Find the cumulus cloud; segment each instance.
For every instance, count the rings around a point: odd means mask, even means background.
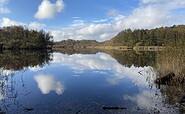
[[[70,26],[65,28],[63,28],[56,30],[52,30],[51,32],[54,36],[54,41],[58,41],[71,38],[72,39],[80,40],[81,39],[90,39],[94,40],[103,41],[110,39],[114,36],[119,32],[123,30],[128,28],[135,29],[141,29],[145,28],[149,29],[162,26],[170,26],[176,24],[180,24],[185,23],[184,16],[180,14],[174,14],[173,11],[183,8],[185,8],[185,1],[181,0],[140,0],[140,5],[131,12],[131,14],[127,15],[120,14],[119,10],[113,9],[109,10],[106,14],[108,16],[112,18],[113,19],[105,23],[97,23],[98,21],[93,22],[89,23],[83,23],[83,25],[74,26]],[[104,19],[100,20],[101,21]]]
[[[61,95],[64,91],[64,85],[60,82],[54,79],[55,78],[51,75],[47,75],[39,74],[41,75],[36,75],[34,78],[37,83],[38,83],[38,87],[41,91],[43,94],[48,94],[52,91],[54,91],[59,95]]]
[[[40,19],[52,19],[56,14],[61,12],[64,8],[64,4],[63,0],[57,0],[56,3],[51,3],[51,1],[47,0],[43,0],[41,4],[39,5],[38,10],[35,15],[35,18]]]
[[[0,0],[0,13],[10,13],[10,10],[5,6],[7,5],[9,0]]]

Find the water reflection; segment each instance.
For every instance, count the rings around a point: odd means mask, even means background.
[[[58,63],[64,65],[71,66],[69,67],[73,69],[73,73],[74,72],[78,74],[81,73],[86,70],[92,70],[96,73],[109,75],[108,77],[107,75],[107,80],[109,83],[114,85],[119,83],[119,81],[125,78],[128,78],[131,79],[136,85],[147,86],[146,79],[142,77],[146,77],[145,76],[149,79],[152,80],[156,79],[155,78],[156,71],[151,67],[136,67],[133,65],[130,67],[124,66],[120,64],[114,59],[109,55],[104,53],[98,53],[95,55],[89,55],[77,54],[69,55],[57,53],[54,53],[54,55],[52,63]],[[143,76],[140,75],[139,72],[142,72]],[[107,71],[109,71],[112,73],[107,74]],[[152,81],[149,82],[152,83]]]
[[[10,111],[15,108],[15,106],[22,108],[24,111],[24,105],[23,107],[21,103],[20,102],[19,97],[26,96],[30,94],[30,91],[25,89],[25,85],[23,81],[23,77],[21,76],[20,75],[19,81],[14,79],[13,77],[15,74],[15,72],[8,73],[5,71],[1,71],[3,72],[0,76],[0,98],[1,96],[0,101],[0,109],[1,109],[0,113],[9,112],[9,113],[13,113],[13,111]],[[22,90],[19,90],[16,86],[16,85],[20,85],[20,86]],[[4,73],[5,72],[7,73]]]
[[[184,82],[185,66],[184,65],[184,51],[176,52],[147,52],[141,53],[129,51],[130,52],[108,51],[106,53],[100,52],[93,54],[82,54],[70,53],[71,55],[60,53],[55,53],[51,54],[47,52],[30,52],[32,53],[20,52],[17,54],[12,52],[9,54],[6,52],[0,54],[4,59],[0,60],[2,64],[0,80],[0,109],[4,112],[11,113],[14,111],[18,113],[23,112],[30,111],[33,113],[98,113],[172,113],[184,113],[184,107],[180,102],[185,93]],[[125,110],[104,110],[104,107],[125,107]],[[173,74],[172,78],[168,78],[169,74]],[[8,55],[8,59],[4,57]],[[156,81],[160,79],[160,83]],[[161,83],[163,79],[165,83]],[[3,60],[9,61],[7,63]]]
[[[50,75],[49,75],[39,74],[41,75],[36,75],[34,78],[37,83],[38,83],[38,87],[41,91],[43,94],[48,94],[52,91],[54,91],[59,95],[61,95],[64,91],[64,85],[60,82],[54,79],[54,76]]]
[[[4,68],[6,70],[11,70],[15,71],[22,70],[26,67],[33,67],[38,66],[42,67],[46,64],[47,64],[52,60],[51,56],[51,52],[47,51],[48,50],[34,51],[11,51],[5,50],[7,51],[2,51],[0,54],[0,68]]]
[[[151,66],[155,68],[156,68],[156,59],[158,55],[157,53],[159,52],[143,52],[127,51],[117,51],[111,50],[107,50],[104,52],[110,55],[110,56],[116,60],[117,60],[117,62],[125,66],[130,67],[134,65],[134,66],[139,67]]]
[[[38,66],[34,66],[30,67],[29,65],[28,69],[31,71],[36,72],[40,70],[43,70],[44,68],[44,67],[37,65]]]
[[[39,67],[42,68],[52,60],[51,57],[51,53],[46,50],[38,51],[11,51],[5,50],[7,51],[2,51],[0,54],[0,100],[0,113],[5,113],[3,112],[10,113],[14,113],[14,110],[21,109],[24,111],[25,111],[28,109],[26,105],[22,102],[21,103],[21,98],[29,96],[31,94],[31,90],[27,88],[27,83],[23,81],[28,80],[23,76],[26,71],[29,71],[29,67],[31,69],[35,67]]]
[[[128,97],[129,99],[138,98],[134,100],[139,104],[144,103],[146,103],[146,107],[151,106],[155,104],[160,105],[160,103],[155,103],[156,101],[163,101],[165,105],[166,104],[170,104],[170,106],[175,106],[179,107],[180,112],[184,113],[185,108],[180,104],[180,102],[185,94],[185,50],[165,50],[167,51],[155,52],[146,52],[140,53],[124,52],[108,51],[109,54],[113,57],[120,63],[129,67],[130,67],[131,64],[134,64],[134,66],[150,66],[154,69],[156,69],[156,70],[151,72],[155,72],[157,73],[152,76],[154,78],[145,78],[148,80],[148,79],[154,84],[152,85],[156,87],[156,92],[152,93],[154,99],[150,101],[154,102],[153,103],[149,105],[146,100],[143,99],[147,98],[149,97],[145,96],[145,95],[149,94],[147,90],[147,93],[143,94],[142,93],[136,96]],[[159,100],[158,96],[161,96]],[[157,100],[156,97],[156,96],[153,95],[157,95]],[[159,106],[160,108],[164,106]],[[139,101],[141,100],[142,102]]]

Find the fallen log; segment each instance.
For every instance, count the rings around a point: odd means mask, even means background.
[[[109,107],[103,106],[102,108],[105,110],[119,110],[119,109],[123,110],[124,109],[128,109],[125,107]]]

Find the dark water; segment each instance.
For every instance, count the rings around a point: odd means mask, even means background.
[[[64,114],[85,114],[89,113],[96,114],[113,113],[118,114],[131,113],[135,114],[142,113],[166,113],[170,114],[181,113],[185,113],[185,109],[182,102],[182,98],[185,93],[184,83],[185,67],[185,56],[184,51],[164,52],[134,52],[130,51],[122,52],[116,51],[98,52],[79,54],[82,52],[66,54],[59,52],[53,52],[53,53],[44,51],[40,52],[15,52],[5,51],[0,53],[0,65],[1,69],[0,84],[0,111],[6,113],[42,113],[55,114],[59,113]],[[106,108],[117,108],[115,109],[104,109]],[[125,108],[123,109],[117,109],[119,108]]]

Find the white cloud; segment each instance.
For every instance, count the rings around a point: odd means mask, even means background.
[[[84,20],[74,20],[72,25],[71,23],[72,28],[73,27],[78,26],[80,26],[84,25]]]
[[[167,15],[167,13],[166,9],[163,9],[163,7],[157,7],[152,5],[150,6],[140,7],[136,9],[132,12],[132,15],[126,17],[116,22],[114,25],[116,29],[121,30],[127,28],[135,29],[142,28],[151,28],[159,26],[166,25],[170,24],[170,21],[171,19],[169,15]]]
[[[181,8],[185,8],[185,1],[179,0],[141,0],[142,5],[139,7],[133,10],[132,14],[118,21],[117,21],[115,25],[117,29],[122,29],[129,28],[133,29],[146,28],[153,28],[163,26],[169,26],[171,25],[185,23],[185,22],[178,18],[176,18],[181,16],[181,15],[170,13],[174,10],[180,9]]]
[[[44,29],[43,28],[47,25],[36,22],[31,22],[28,26],[28,28],[36,30]]]
[[[12,20],[8,19],[10,18],[3,17],[1,21],[0,22],[0,27],[3,27],[17,25],[26,25],[23,23]]]
[[[47,25],[40,23],[36,22],[32,22],[28,24],[16,21],[10,19],[5,17],[3,17],[0,21],[0,27],[15,26],[13,25],[17,26],[21,25],[24,26],[28,26],[29,29],[38,30],[42,29]]]
[[[168,2],[172,0],[141,0],[141,2],[146,4],[147,3],[157,3]]]
[[[112,25],[110,24],[91,24],[87,26],[80,29],[77,29],[79,30],[75,32],[78,34],[83,35],[92,36],[96,34],[101,34],[109,32],[111,32],[110,26]]]
[[[10,10],[5,6],[8,4],[9,0],[0,0],[0,13],[10,13]]]
[[[74,39],[78,40],[83,39],[90,39],[94,40],[103,41],[110,39],[114,36],[119,32],[123,30],[128,28],[135,29],[141,29],[145,28],[149,29],[162,26],[170,26],[176,24],[181,24],[185,23],[185,20],[181,18],[185,18],[185,16],[178,14],[171,13],[175,10],[177,10],[181,8],[185,8],[185,1],[181,0],[140,0],[140,4],[139,7],[135,8],[132,12],[131,14],[127,15],[120,14],[119,10],[113,9],[112,9],[107,12],[107,16],[108,16],[113,19],[105,23],[98,23],[94,22],[90,23],[83,23],[83,25],[71,26],[64,28],[63,28],[56,30],[52,30],[51,32],[54,36],[54,41],[58,41],[66,39]]]
[[[103,23],[108,21],[108,19],[101,19],[99,20],[95,20],[92,22],[97,23]]]
[[[43,0],[41,4],[39,5],[38,10],[35,15],[35,18],[40,19],[52,19],[56,14],[61,12],[64,8],[64,4],[63,0],[57,0],[56,3],[51,3],[51,1],[47,0]]]
[[[81,17],[76,16],[74,17],[71,18],[73,19],[79,19]]]
[[[114,29],[112,29],[112,25],[110,24],[97,24],[91,23],[93,24],[86,24],[75,26],[74,26],[67,28],[62,28],[59,30],[51,30],[51,34],[54,36],[54,40],[57,41],[68,39],[73,39],[78,40],[85,39],[96,40],[103,41],[108,39],[114,36],[117,32],[116,33]]]
[[[64,85],[60,82],[54,79],[55,78],[51,75],[36,75],[34,78],[37,83],[38,83],[38,87],[41,91],[43,94],[48,94],[52,91],[54,91],[59,95],[61,95],[64,91]]]
[[[115,22],[123,19],[127,16],[122,15],[118,15],[112,19],[115,20],[112,22]]]

